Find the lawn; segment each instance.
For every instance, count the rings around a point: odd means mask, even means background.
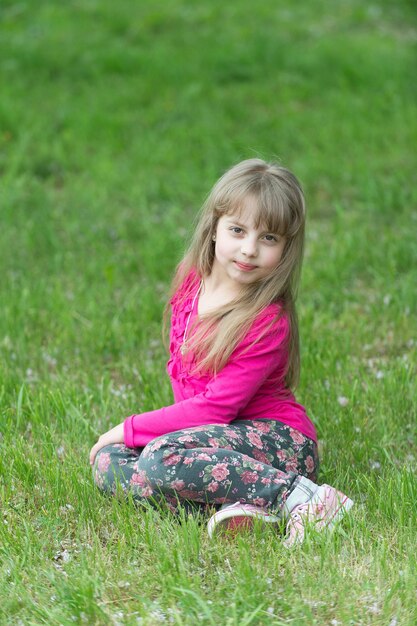
[[[417,16],[411,1],[309,0],[266,3],[174,0],[170,2],[3,0],[0,13],[0,619],[1,625],[175,625],[180,626],[353,625],[414,626],[417,622],[417,384],[417,85],[416,80]],[[87,455],[100,434],[131,415],[172,402],[161,336],[161,317],[172,272],[186,245],[194,217],[218,175],[237,161],[255,156],[280,162],[294,171],[303,183],[308,206],[307,245],[298,305],[302,352],[302,375],[297,397],[318,427],[321,454],[320,483],[333,483],[356,501],[351,515],[333,535],[312,538],[299,548],[286,551],[276,530],[257,526],[254,534],[210,543],[203,518],[135,507],[132,501],[101,496],[93,482]]]

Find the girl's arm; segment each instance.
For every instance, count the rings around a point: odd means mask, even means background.
[[[225,367],[209,382],[204,391],[190,398],[160,409],[128,417],[124,422],[124,442],[129,447],[142,447],[158,436],[178,430],[208,424],[227,424],[234,420],[250,401],[264,382],[279,365],[286,362],[287,354],[285,345],[288,332],[288,322],[286,317],[281,317],[255,345],[250,346],[256,336],[251,331],[238,347]],[[262,321],[267,327],[272,316]]]

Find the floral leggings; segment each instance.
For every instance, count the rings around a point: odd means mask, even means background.
[[[189,510],[208,510],[220,508],[221,504],[237,502],[248,503],[265,508],[278,515],[285,501],[297,482],[300,474],[316,482],[319,463],[316,443],[298,431],[278,421],[267,419],[252,420],[236,420],[228,425],[205,425],[172,432],[154,439],[143,448],[128,448],[122,444],[108,445],[98,452],[93,468],[94,481],[106,493],[115,494],[119,484],[124,492],[131,492],[134,500],[140,502],[148,502],[154,507],[167,506],[174,513],[179,513],[178,504]]]

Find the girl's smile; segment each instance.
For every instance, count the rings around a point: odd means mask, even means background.
[[[243,271],[253,271],[258,266],[249,264],[243,263],[241,263],[237,261],[235,261],[236,266]]]

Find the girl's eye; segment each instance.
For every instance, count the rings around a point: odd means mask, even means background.
[[[274,235],[270,234],[268,234],[264,236],[267,241],[273,242],[277,242],[278,241],[278,237]]]
[[[243,232],[243,229],[239,227],[232,227],[231,230],[233,233],[240,234]]]

